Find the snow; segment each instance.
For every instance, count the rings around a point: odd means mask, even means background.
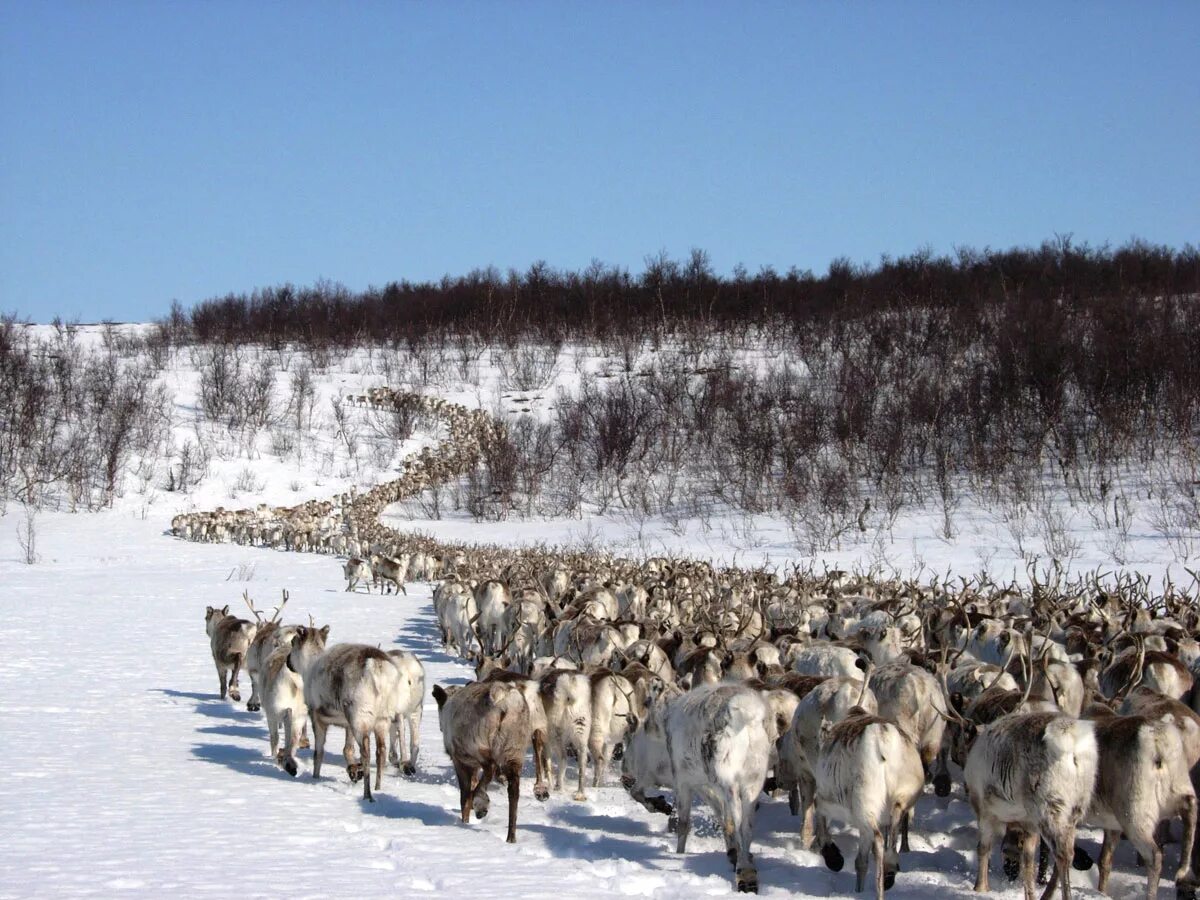
[[[23,512],[12,504],[0,519],[0,729],[10,755],[0,765],[0,898],[110,896],[369,897],[434,893],[483,897],[666,897],[728,894],[733,884],[718,827],[702,806],[685,856],[677,855],[664,820],[628,799],[614,773],[581,804],[564,791],[542,805],[532,798],[532,779],[523,781],[517,845],[504,845],[504,797],[493,787],[491,816],[465,826],[457,822],[458,791],[438,732],[436,703],[427,695],[417,776],[407,780],[390,769],[376,804],[366,804],[342,767],[339,732],[329,738],[325,776],[313,783],[310,752],[301,752],[301,776],[292,780],[268,758],[265,721],[239,703],[221,701],[203,622],[207,604],[241,610],[243,590],[265,609],[290,592],[286,620],[332,625],[331,639],[406,648],[424,660],[428,683],[462,683],[473,673],[439,647],[428,584],[410,584],[408,597],[345,592],[337,559],[256,548],[186,543],[165,533],[176,511],[320,497],[389,477],[395,459],[437,439],[420,431],[385,466],[354,465],[319,419],[305,457],[273,458],[263,435],[250,451],[230,447],[191,495],[165,492],[157,483],[132,487],[113,509],[92,515],[45,511],[36,518],[39,561],[26,566],[15,535]],[[671,523],[595,515],[579,521],[475,523],[464,518],[416,519],[412,508],[395,507],[388,524],[449,538],[487,541],[603,544],[631,553],[668,551],[749,563],[807,560],[778,519],[734,516]],[[960,787],[946,800],[927,792],[918,805],[912,840],[892,897],[967,897],[973,877],[975,826]],[[782,796],[762,801],[753,841],[763,894],[820,897],[853,893],[852,837],[839,833],[847,868],[831,874],[817,855],[800,848],[797,823]],[[964,506],[961,541],[938,540],[932,514],[898,523],[887,554],[895,569],[974,573],[984,556],[1001,579],[1015,563],[993,518]],[[363,351],[319,374],[319,403],[383,382]],[[165,377],[176,393],[176,439],[203,429],[195,413],[196,374],[178,359]],[[501,401],[491,366],[484,365],[480,388],[448,383],[438,392],[457,402],[492,408]],[[1112,891],[1116,897],[1140,895],[1142,881],[1127,845],[1118,851]],[[1139,569],[1161,575],[1174,558],[1148,534],[1135,552]],[[873,547],[863,541],[814,560],[845,568],[872,564]],[[252,470],[259,489],[230,497],[230,483],[243,468]],[[1000,873],[996,853],[992,873],[998,896],[1017,896]],[[1094,871],[1072,874],[1075,885],[1095,888]],[[574,373],[560,361],[555,383],[566,387]],[[1099,835],[1088,831],[1083,843],[1096,856]],[[1090,548],[1100,543],[1078,525]]]

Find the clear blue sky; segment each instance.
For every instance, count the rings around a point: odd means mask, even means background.
[[[1176,245],[1200,240],[1200,3],[696,3],[427,3],[57,2],[0,0],[0,309],[32,317],[147,319],[211,295],[324,277],[358,288],[403,278],[426,279],[490,264],[523,268],[536,259],[575,269],[596,258],[640,271],[646,254],[706,248],[719,272],[738,264],[825,268],[836,255],[863,261],[916,249],[1035,243],[1059,231],[1094,243],[1138,237]]]

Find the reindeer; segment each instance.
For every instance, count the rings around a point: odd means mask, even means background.
[[[1063,900],[1070,900],[1069,880],[1076,828],[1091,802],[1098,766],[1098,748],[1092,723],[1051,711],[1007,714],[979,731],[967,755],[964,775],[971,804],[978,822],[978,869],[974,890],[987,893],[989,886],[988,872],[992,845],[1005,825],[1012,824],[1023,832],[1020,867],[1026,900],[1034,897],[1034,858],[1039,835],[1049,845],[1056,863],[1048,893],[1056,878],[1061,887]]]
[[[520,689],[502,682],[494,681],[447,687],[435,685],[432,692],[439,708],[439,718],[445,749],[453,763],[460,790],[461,822],[468,823],[472,809],[479,820],[486,816],[490,805],[487,787],[498,773],[506,779],[508,798],[508,827],[506,841],[515,844],[521,770],[526,747],[530,744],[531,736],[529,709]]]
[[[701,686],[679,696],[668,704],[665,717],[666,742],[677,806],[677,853],[684,853],[690,829],[692,796],[698,794],[712,805],[723,827],[727,854],[735,870],[737,891],[758,893],[758,876],[750,851],[756,799],[765,781],[769,755],[768,720],[771,714],[758,692],[742,685]]]
[[[870,857],[875,861],[876,900],[883,900],[885,890],[892,886],[899,867],[896,843],[903,822],[907,820],[924,786],[923,762],[916,746],[907,734],[895,724],[855,707],[847,718],[832,726],[821,741],[816,767],[818,840],[827,864],[837,872],[841,869],[842,856],[833,844],[825,822],[832,817],[853,825],[860,834],[855,864],[857,892],[863,891]]]
[[[512,597],[508,587],[501,581],[491,579],[480,583],[474,590],[475,604],[478,610],[478,622],[477,629],[482,645],[482,652],[486,655],[495,655],[500,646],[505,624],[506,613],[512,602]]]
[[[387,593],[389,584],[398,593],[407,594],[404,584],[406,579],[411,557],[407,554],[403,554],[398,557],[391,557],[376,555],[371,556],[371,569],[382,593]]]
[[[247,711],[257,711],[261,708],[260,698],[261,692],[259,674],[267,658],[279,648],[289,645],[294,632],[294,627],[284,627],[279,624],[278,619],[289,598],[288,592],[284,589],[282,603],[275,608],[271,620],[264,619],[262,612],[255,607],[247,592],[243,592],[243,599],[256,619],[257,630],[246,655],[246,668],[251,680],[252,692],[247,704]]]
[[[303,678],[304,696],[312,723],[314,748],[313,777],[320,778],[326,731],[330,724],[346,728],[348,745],[352,740],[361,755],[358,762],[347,760],[347,770],[352,782],[362,778],[364,785],[364,799],[374,802],[370,785],[370,738],[374,733],[376,744],[376,790],[381,788],[390,727],[397,715],[404,687],[404,679],[395,660],[378,648],[360,644],[340,644],[326,650],[328,626],[318,629],[301,626],[297,629],[288,658],[288,666]]]
[[[425,674],[423,664],[412,652],[396,649],[387,652],[401,674],[401,688],[395,717],[391,728],[389,760],[400,768],[405,775],[415,775],[419,749],[419,738],[425,692]],[[403,739],[406,726],[408,733],[408,744],[406,749]]]
[[[561,669],[552,669],[541,676],[539,692],[546,716],[548,757],[555,770],[555,789],[562,790],[569,748],[575,751],[578,773],[578,785],[573,798],[577,801],[586,801],[584,786],[588,746],[592,729],[592,690],[589,676],[583,673]]]
[[[1174,877],[1178,883],[1188,877],[1197,819],[1196,794],[1190,779],[1188,762],[1180,735],[1169,715],[1158,718],[1137,715],[1099,716],[1094,724],[1099,756],[1095,793],[1085,819],[1087,824],[1104,829],[1104,840],[1099,861],[1098,889],[1106,894],[1116,845],[1123,834],[1133,845],[1146,864],[1146,899],[1157,898],[1163,852],[1155,839],[1156,828],[1161,821],[1180,815],[1184,821],[1184,832],[1180,850],[1180,865]]]
[[[594,766],[593,787],[600,787],[603,775],[617,749],[622,747],[631,721],[643,713],[634,687],[626,677],[606,669],[599,669],[588,675],[591,685],[591,726],[588,743]]]
[[[808,815],[815,802],[817,765],[821,740],[835,724],[845,719],[855,707],[874,714],[877,709],[877,702],[866,678],[858,679],[836,677],[823,680],[809,689],[796,707],[791,726],[780,739],[777,785],[789,791],[789,806],[791,813],[801,818],[801,829],[807,845]],[[833,866],[832,857],[827,857],[827,864]]]
[[[355,557],[347,560],[343,567],[344,574],[347,581],[346,591],[350,592],[356,590],[357,583],[361,582],[366,586],[368,593],[374,577],[370,563],[360,558]]]
[[[258,678],[261,683],[262,708],[267,719],[271,757],[290,775],[294,777],[298,774],[298,765],[295,755],[296,748],[302,745],[302,730],[306,728],[309,711],[304,698],[303,679],[287,664],[291,649],[289,640],[276,648],[262,663]],[[279,731],[282,726],[284,734],[284,747],[280,751],[279,742]]]
[[[227,674],[231,672],[229,676],[228,697],[234,701],[240,701],[240,692],[238,684],[238,676],[256,632],[256,624],[230,615],[228,604],[219,610],[209,605],[206,609],[206,630],[209,637],[212,655],[219,679],[220,697],[223,701],[227,695]]]

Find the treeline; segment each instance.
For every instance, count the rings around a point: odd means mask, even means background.
[[[486,269],[434,283],[401,281],[355,293],[330,282],[309,287],[279,286],[207,300],[186,311],[177,306],[164,324],[175,336],[203,342],[353,346],[417,341],[432,335],[471,333],[493,342],[543,341],[737,327],[766,322],[803,327],[813,322],[848,320],[917,307],[939,307],[968,322],[1008,309],[1033,316],[1051,307],[1072,312],[1104,309],[1132,297],[1146,299],[1200,294],[1200,250],[1189,245],[1180,250],[1135,240],[1118,248],[1078,246],[1063,237],[1036,247],[1000,251],[961,249],[951,256],[922,251],[870,265],[855,265],[846,258],[835,260],[823,276],[793,268],[782,274],[769,267],[752,274],[739,267],[730,277],[716,275],[705,252],[696,249],[683,261],[662,254],[649,258],[641,275],[597,262],[582,271],[559,271],[539,261],[523,272]]]

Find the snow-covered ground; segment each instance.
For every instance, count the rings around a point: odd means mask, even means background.
[[[456,822],[457,788],[438,733],[436,705],[427,697],[418,775],[412,780],[389,774],[375,804],[365,804],[340,765],[340,737],[331,738],[325,778],[311,782],[309,753],[301,754],[302,775],[293,781],[268,759],[265,721],[239,704],[220,701],[204,628],[204,607],[229,604],[239,612],[243,590],[266,608],[289,590],[288,620],[332,625],[332,639],[405,647],[425,661],[428,684],[463,682],[472,672],[438,647],[428,584],[410,584],[407,598],[344,593],[339,564],[332,558],[237,546],[188,544],[164,533],[171,516],[181,511],[301,501],[394,477],[395,461],[438,437],[420,430],[402,446],[370,451],[378,439],[365,427],[357,455],[331,429],[330,399],[388,382],[377,355],[358,350],[317,373],[316,413],[294,449],[279,455],[265,430],[247,447],[201,423],[196,406],[198,376],[186,358],[175,358],[163,375],[175,398],[172,426],[176,451],[187,440],[209,442],[208,475],[188,493],[164,490],[165,462],[148,479],[130,481],[112,509],[90,515],[45,511],[36,516],[37,563],[27,566],[16,535],[25,513],[13,503],[0,518],[0,731],[10,754],[0,766],[0,897],[133,896],[365,897],[431,892],[488,897],[688,896],[727,893],[733,888],[719,832],[704,810],[685,856],[676,855],[664,821],[631,802],[610,772],[610,783],[579,804],[563,793],[540,805],[523,783],[517,845],[503,844],[504,799],[495,793],[492,817],[465,827]],[[806,557],[780,519],[732,514],[668,521],[596,514],[573,520],[479,523],[448,510],[439,521],[422,518],[413,504],[389,510],[390,525],[451,538],[503,543],[538,541],[611,547],[628,554],[670,552],[751,564],[788,562],[970,575],[985,567],[999,579],[1024,575],[1024,565],[995,516],[964,503],[955,541],[939,539],[935,510],[907,512],[886,537],[853,535],[835,552]],[[920,801],[912,843],[893,893],[897,898],[967,896],[973,871],[974,823],[959,787],[952,799]],[[852,894],[854,872],[828,873],[818,856],[802,849],[784,797],[762,802],[754,837],[762,893],[819,896]],[[450,374],[425,390],[503,414],[547,409],[560,387],[568,390],[580,367],[601,370],[618,362],[593,354],[579,364],[561,358],[543,390],[511,392],[487,360],[465,380]],[[1127,548],[1132,567],[1156,576],[1181,569],[1170,546],[1146,528],[1139,528]],[[1072,564],[1078,570],[1114,566],[1082,514],[1066,510],[1083,548]],[[1117,898],[1141,894],[1129,847],[1121,847],[1112,892]],[[278,356],[277,392],[284,402],[290,361]],[[992,863],[997,894],[1016,896]],[[1095,870],[1073,875],[1076,886],[1095,886]],[[1098,835],[1089,831],[1083,842],[1095,853]],[[854,846],[843,832],[842,849],[851,858]]]

